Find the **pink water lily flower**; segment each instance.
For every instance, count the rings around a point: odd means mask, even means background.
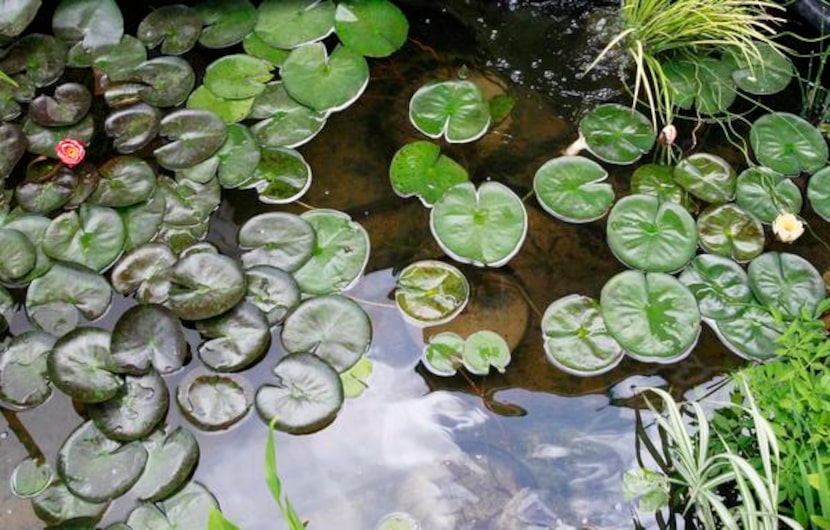
[[[72,168],[82,162],[85,156],[85,149],[84,145],[81,141],[69,138],[65,138],[56,143],[55,150],[58,157],[64,164]]]

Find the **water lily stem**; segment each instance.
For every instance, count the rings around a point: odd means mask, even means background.
[[[298,200],[295,200],[294,202],[299,205],[307,209],[308,210],[314,210],[318,208]]]
[[[39,447],[32,436],[20,420],[18,416],[15,412],[0,407],[0,411],[17,439],[23,445],[30,457],[40,463],[46,462],[45,455]]]
[[[535,191],[531,190],[529,192],[522,197],[522,202],[527,202],[527,200],[531,198],[534,194],[534,192]]]

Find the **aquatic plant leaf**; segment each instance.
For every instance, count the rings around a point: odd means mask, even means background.
[[[345,399],[354,399],[360,396],[368,387],[369,381],[373,372],[373,363],[368,357],[364,356],[348,370],[340,374],[340,377],[344,392]]]
[[[700,246],[707,252],[731,258],[738,262],[746,262],[761,254],[764,250],[765,238],[763,227],[758,219],[738,206],[732,203],[708,207],[699,217],[697,223]]]
[[[621,361],[624,352],[621,346],[610,334],[600,311],[599,303],[594,299],[580,295],[568,295],[554,302],[547,308],[542,319],[541,327],[547,359],[556,367],[570,374],[580,376],[590,376],[604,373],[612,369]]]
[[[151,433],[167,414],[169,406],[169,393],[165,382],[157,372],[152,371],[146,375],[138,376],[124,376],[124,384],[117,394],[108,401],[87,407],[89,417],[100,431],[109,439],[119,441],[130,441],[142,439]]]
[[[201,35],[202,27],[202,20],[198,13],[195,9],[182,4],[175,4],[158,7],[147,15],[139,24],[136,35],[148,48],[153,48],[161,44],[160,52],[165,55],[181,55],[192,49]]]
[[[157,504],[143,503],[136,507],[130,514],[127,520],[128,527],[133,530],[170,530],[174,529],[187,530],[201,530],[206,528],[211,509],[218,509],[219,505],[214,496],[203,486],[197,482],[191,481],[186,486],[171,497]]]
[[[161,374],[169,374],[181,369],[188,357],[188,345],[179,319],[166,307],[155,304],[143,304],[132,307],[122,314],[113,328],[110,348],[113,359],[120,372],[136,375],[150,374],[152,369]],[[139,251],[148,251],[153,249],[142,247]],[[147,257],[151,256],[151,252],[142,252]]]
[[[196,9],[204,25],[199,43],[207,48],[215,49],[228,47],[239,43],[248,35],[254,35],[253,30],[257,20],[258,12],[248,0],[206,0],[197,4]]]
[[[244,125],[234,124],[228,127],[228,137],[215,156],[217,163],[217,175],[219,183],[225,188],[249,187],[255,180],[255,172],[261,159],[261,152],[251,132]]]
[[[656,197],[648,195],[630,195],[618,201],[612,209],[607,222],[607,238],[609,246],[616,257],[627,266],[651,272],[672,272],[683,268],[696,253],[698,241],[697,227],[693,218],[682,206],[671,202],[662,202]]]
[[[399,196],[405,198],[413,196],[417,196],[425,206],[430,207],[441,198],[448,189],[457,184],[469,181],[468,173],[462,166],[447,156],[442,154],[438,145],[425,141],[416,141],[408,144],[399,149],[394,156],[389,169],[389,175],[393,191]]]
[[[269,324],[273,326],[281,323],[289,312],[300,303],[301,295],[299,287],[291,274],[280,269],[266,265],[257,265],[246,269],[245,274],[248,285],[246,297],[246,301],[258,307],[265,315]]]
[[[152,167],[142,159],[134,156],[117,156],[100,165],[98,169],[100,178],[98,186],[88,200],[92,204],[103,206],[116,207],[130,206],[147,201],[154,193],[156,185],[156,174]]]
[[[55,35],[62,40],[72,43],[82,41],[85,48],[92,49],[109,44],[118,44],[124,32],[124,22],[120,9],[114,0],[62,0],[55,11],[52,20],[52,28]]]
[[[462,358],[464,351],[465,342],[463,338],[455,333],[451,332],[443,332],[432,336],[424,348],[421,360],[425,368],[433,374],[442,377],[450,377],[455,375],[462,362]]]
[[[750,132],[750,142],[756,158],[761,164],[785,175],[797,175],[803,172],[813,173],[827,165],[828,153],[828,146],[820,131],[804,119],[793,114],[777,112],[762,116],[753,123]]]
[[[12,229],[4,228],[0,228],[0,281],[7,282],[12,282],[21,278],[28,274],[34,267],[36,263],[37,255],[35,247],[29,239],[22,233]]]
[[[91,107],[92,95],[85,86],[77,83],[64,83],[55,88],[53,97],[43,93],[30,103],[28,115],[33,121],[45,127],[68,126],[75,124],[85,116]]]
[[[22,131],[25,135],[28,143],[28,151],[36,154],[53,158],[57,158],[55,148],[58,143],[65,138],[71,138],[88,145],[94,135],[94,124],[91,112],[77,124],[66,127],[44,127],[37,124],[32,119],[26,119],[23,124]]]
[[[254,98],[250,97],[246,99],[228,99],[217,96],[209,89],[205,85],[201,85],[191,94],[187,101],[187,108],[194,109],[200,109],[212,112],[221,118],[226,124],[230,124],[242,121],[248,117],[251,111],[254,102]]]
[[[807,195],[811,206],[814,212],[824,219],[830,221],[830,167],[819,170],[809,178],[807,189]],[[798,210],[786,210],[792,213],[798,213]],[[797,198],[801,199],[800,192]]]
[[[40,331],[28,331],[14,337],[0,344],[0,401],[5,406],[10,406],[17,409],[26,409],[35,407],[45,402],[50,396],[52,391],[47,372],[47,359],[56,339],[48,334]]]
[[[323,39],[334,31],[335,4],[329,0],[265,0],[259,7],[258,17],[254,30],[258,37],[267,43],[277,48],[290,49],[298,47],[304,44]]]
[[[335,15],[335,30],[340,41],[346,46],[365,56],[372,57],[387,57],[402,47],[407,40],[409,25],[406,17],[397,6],[387,0],[348,0],[337,4]]]
[[[147,60],[147,51],[144,45],[138,38],[125,34],[117,44],[110,44],[99,47],[88,53],[91,64],[105,72],[110,81],[127,81],[137,67]],[[71,63],[73,51],[79,48],[83,50],[82,45],[76,45],[69,52]]]
[[[264,314],[257,306],[243,301],[230,310],[219,316],[197,322],[196,328],[202,336],[210,339],[203,342],[198,349],[199,357],[206,366],[218,372],[232,372],[241,371],[259,361],[267,351],[270,341],[270,325]]]
[[[774,252],[768,252],[757,257],[749,264],[748,273],[750,284],[753,292],[759,301],[780,312],[787,318],[798,318],[803,307],[812,314],[818,304],[825,296],[825,285],[820,273],[805,259],[795,254]]]
[[[409,119],[416,129],[430,138],[439,138],[443,135],[449,143],[464,143],[474,141],[486,134],[491,121],[489,106],[482,90],[475,83],[465,80],[428,83],[418,89],[409,101]]]
[[[190,422],[201,430],[211,431],[227,429],[244,417],[252,405],[253,393],[249,383],[242,377],[236,374],[217,374],[197,370],[189,373],[178,386],[177,399],[181,411]]]
[[[610,184],[604,182],[609,175],[599,164],[581,156],[561,156],[548,161],[537,170],[533,182],[534,194],[544,210],[556,218],[567,222],[582,223],[593,221],[602,217],[611,207],[614,201],[614,190]]]
[[[5,2],[3,11],[0,15],[0,37],[4,39],[10,39],[21,34],[34,19],[41,5],[41,0],[13,0]]]
[[[676,183],[673,176],[674,170],[673,166],[653,164],[644,164],[636,169],[631,177],[630,184],[631,194],[642,194],[655,196],[662,202],[667,201],[686,206],[689,202],[689,198],[685,190]]]
[[[206,238],[208,230],[208,224],[205,222],[200,222],[190,225],[177,225],[163,222],[159,230],[154,239],[155,242],[160,242],[166,244],[175,252],[181,252],[187,248],[202,241]]]
[[[116,260],[121,253],[126,235],[126,231],[122,220],[115,210],[105,207],[83,204],[79,210],[64,213],[52,220],[44,235],[43,244],[44,253],[56,260],[78,263],[97,271],[103,271]]]
[[[755,95],[765,95],[777,93],[785,89],[792,79],[795,73],[793,64],[784,54],[768,44],[759,42],[753,43],[758,55],[751,53],[746,55],[733,52],[725,57],[732,67],[732,77],[737,87],[746,92]]]
[[[199,253],[182,258],[171,271],[170,278],[173,284],[170,291],[169,299],[172,310],[183,320],[201,320],[219,315],[235,306],[244,296],[247,288],[244,275],[240,266],[232,259],[222,255]]]
[[[115,149],[120,153],[127,154],[136,152],[149,144],[158,135],[160,124],[161,114],[157,108],[143,103],[139,103],[128,107],[117,110],[108,115],[104,124],[106,134],[112,138]]]
[[[247,54],[267,61],[276,66],[282,65],[291,51],[271,46],[254,32],[250,32],[243,40],[243,49]]]
[[[92,270],[78,265],[66,263],[55,263],[48,272],[32,281],[27,291],[26,300],[26,308],[28,316],[38,327],[55,336],[62,336],[77,325],[79,311],[88,319],[93,320],[103,315],[109,307],[111,299],[111,288],[105,278]]]
[[[132,491],[139,499],[147,501],[157,501],[167,498],[178,489],[187,479],[196,466],[199,459],[199,447],[195,436],[188,430],[182,427],[166,426],[157,430],[142,441],[148,456],[144,471]]]
[[[271,80],[273,76],[271,63],[245,54],[231,54],[222,57],[213,62],[207,67],[204,78],[204,85],[217,97],[234,100],[245,99],[255,97],[264,91],[266,83]]]
[[[86,201],[98,185],[99,177],[96,165],[86,161],[70,170],[77,178],[77,183],[69,200],[64,206],[65,209],[72,209],[77,208]]]
[[[585,140],[588,150],[595,156],[605,162],[616,164],[630,164],[636,161],[644,154],[651,150],[656,139],[656,135],[651,121],[639,112],[629,107],[617,104],[604,104],[599,106],[581,120],[579,126],[579,132]]]
[[[175,180],[178,182],[185,180],[189,180],[199,184],[209,184],[216,176],[219,165],[219,160],[216,154],[209,158],[195,165],[185,169],[175,171]]]
[[[322,429],[334,420],[344,400],[344,393],[342,383],[338,374],[327,362],[314,355],[307,353],[298,353],[282,357],[273,370],[278,382],[274,385],[265,384],[256,391],[256,407],[261,417],[276,429],[293,434],[308,434]]]
[[[50,379],[57,388],[74,399],[86,403],[98,403],[112,399],[122,388],[125,382],[119,373],[119,367],[110,352],[110,332],[102,329],[90,327],[80,327],[65,334],[56,341],[48,357],[48,370]]]
[[[497,182],[484,182],[477,190],[472,183],[458,184],[447,190],[439,201],[435,203],[430,216],[430,226],[432,233],[442,250],[454,260],[479,266],[499,267],[505,265],[521,248],[527,233],[527,214],[521,199],[507,187]]]
[[[313,43],[304,45],[293,50],[282,66],[281,73],[285,88],[291,97],[300,103],[314,110],[331,112],[343,110],[359,98],[368,84],[369,76],[369,68],[365,58],[346,47],[338,45],[329,56],[323,43]]]
[[[15,119],[21,115],[22,111],[21,105],[15,100],[16,91],[15,87],[7,83],[0,82],[0,121],[9,122]]]
[[[194,109],[182,109],[170,113],[161,120],[159,134],[172,140],[167,144],[155,149],[154,154],[159,164],[169,170],[185,169],[205,160],[214,154],[220,148],[227,138],[227,126],[217,115],[209,111]]]
[[[264,147],[280,147],[295,148],[308,142],[322,129],[326,122],[327,117],[326,113],[317,112],[299,103],[289,96],[281,82],[273,82],[268,84],[263,92],[255,98],[250,117],[260,119],[251,129],[259,144]]]
[[[292,149],[277,147],[269,147],[260,149],[260,158],[252,178],[253,184],[259,194],[260,201],[270,204],[283,204],[292,202],[304,195],[310,186],[312,177],[311,168],[299,152]]]
[[[30,100],[28,95],[23,97],[23,92],[27,92],[34,98],[34,87],[42,88],[53,84],[60,78],[64,71],[67,53],[65,45],[53,36],[36,33],[32,33],[15,40],[0,60],[0,70],[9,75],[24,73],[14,78],[18,85],[31,85],[18,87],[17,99]]]
[[[46,490],[52,482],[54,477],[54,472],[49,464],[45,462],[40,462],[35,458],[30,457],[20,462],[13,471],[11,479],[11,489],[13,494],[19,498],[30,498],[35,497]]]
[[[5,287],[0,286],[0,335],[8,331],[8,327],[16,308],[16,304],[12,296]]]
[[[802,210],[802,197],[800,189],[787,177],[771,169],[759,166],[746,169],[737,178],[737,204],[742,208],[748,211],[763,223],[772,223],[779,214],[787,212],[797,214]]]
[[[695,297],[689,289],[672,276],[662,273],[626,271],[615,275],[602,289],[600,303],[602,315],[608,330],[630,357],[645,362],[668,363],[678,361],[688,354],[696,343],[700,332],[700,315]]]
[[[195,72],[188,62],[178,57],[172,56],[162,56],[143,62],[134,69],[132,79],[145,85],[137,88],[137,95],[147,103],[157,107],[173,107],[185,102],[195,86]]]
[[[120,213],[127,230],[124,250],[130,250],[151,240],[157,233],[162,223],[166,208],[165,194],[159,190],[158,186],[149,200],[144,203],[121,209]]]
[[[140,93],[148,90],[148,85],[135,81],[127,81],[129,82],[116,83],[106,86],[104,94],[104,100],[110,108],[116,109],[136,104],[144,101]],[[130,71],[131,76],[135,68]]]
[[[753,305],[734,319],[726,320],[717,320],[713,328],[721,342],[731,351],[737,355],[748,360],[763,361],[776,357],[777,343],[778,338],[784,333],[785,327],[777,322],[767,309]]]
[[[690,194],[704,201],[714,204],[721,204],[734,200],[736,188],[736,174],[731,165],[719,156],[706,153],[695,153],[680,161],[674,169],[674,181],[685,189]]]
[[[385,515],[379,522],[377,526],[377,530],[420,530],[421,527],[419,522],[411,515],[405,512],[395,512]]]
[[[287,316],[283,324],[280,337],[283,346],[288,353],[311,353],[321,358],[339,372],[343,372],[355,364],[370,349],[372,337],[372,325],[368,315],[357,303],[341,295],[326,295],[305,300]]]
[[[470,296],[470,288],[466,278],[456,267],[440,261],[430,260],[423,260],[411,264],[403,269],[397,279],[395,295],[396,305],[406,321],[421,327],[444,324],[455,318],[465,308]]]
[[[708,115],[714,115],[723,113],[730,107],[737,97],[735,83],[732,77],[732,68],[729,62],[724,60],[710,57],[701,57],[694,60],[696,88],[695,106],[699,112]]]
[[[203,184],[181,177],[176,181],[166,176],[160,176],[157,182],[157,189],[164,197],[164,204],[165,208],[163,222],[169,225],[202,225],[206,226],[209,215],[218,207],[221,201],[221,188],[216,178],[212,178]]]
[[[73,171],[57,160],[43,158],[43,159],[33,161],[27,166],[26,178],[15,187],[15,197],[19,206],[28,212],[47,214],[67,204],[74,196],[79,183],[77,177]]]
[[[14,124],[4,123],[0,126],[0,185],[9,176],[16,165],[26,151],[28,140],[19,126]]]
[[[688,110],[692,108],[696,99],[699,86],[696,75],[696,67],[693,61],[680,59],[681,60],[669,59],[661,64],[664,73],[674,93],[673,96],[674,104],[681,109]]]
[[[297,270],[310,259],[315,248],[317,237],[314,226],[302,217],[284,212],[269,212],[251,217],[240,229],[238,235],[238,245],[243,250],[248,250],[240,257],[246,270],[258,265],[266,265],[278,268],[288,272],[293,272]]]
[[[487,330],[480,330],[467,337],[462,355],[463,366],[470,372],[477,375],[487,375],[491,366],[496,368],[498,372],[504,373],[507,365],[511,359],[510,349],[503,337],[495,332]]]
[[[109,506],[109,502],[95,503],[85,500],[73,494],[61,480],[55,480],[44,492],[32,499],[32,508],[36,515],[47,524],[59,525],[69,521],[83,518],[100,519]]]
[[[711,254],[702,254],[695,257],[679,276],[679,281],[689,288],[697,300],[699,309],[702,317],[717,320],[726,320],[738,317],[753,301],[752,293],[747,275],[743,268],[731,259]]]
[[[350,289],[358,282],[368,262],[370,251],[370,239],[364,228],[345,213],[334,210],[316,209],[304,213],[300,216],[311,225],[316,235],[311,255],[294,273],[294,277],[302,292],[313,295],[322,295],[340,292]]]

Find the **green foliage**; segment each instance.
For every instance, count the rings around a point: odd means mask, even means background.
[[[289,530],[304,530],[305,526],[297,514],[291,502],[283,492],[281,483],[276,465],[276,461],[274,437],[274,429],[277,419],[275,418],[270,422],[266,449],[265,468],[266,482],[273,497],[279,508],[284,520],[288,526]]]
[[[225,517],[220,510],[214,507],[209,513],[208,526],[208,530],[239,530],[239,528]]]

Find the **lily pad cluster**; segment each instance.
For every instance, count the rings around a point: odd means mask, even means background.
[[[501,335],[489,330],[480,330],[464,338],[454,332],[443,332],[433,336],[425,346],[422,357],[422,363],[431,373],[438,376],[447,377],[453,376],[462,367],[472,374],[484,376],[488,374],[491,368],[495,368],[499,373],[504,373],[511,360],[511,351],[505,340]]]

